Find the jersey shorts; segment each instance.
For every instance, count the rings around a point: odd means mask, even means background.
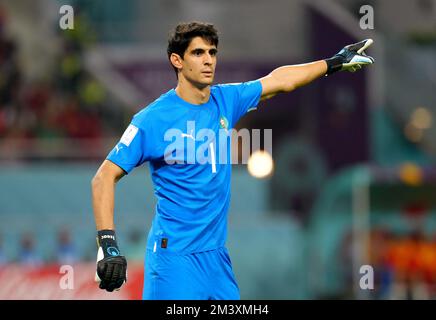
[[[222,247],[217,249],[201,252],[182,255],[170,252],[166,252],[161,248],[155,251],[147,249],[145,261],[143,296],[143,300],[239,300],[240,296],[239,289],[232,269],[231,262],[227,249]]]

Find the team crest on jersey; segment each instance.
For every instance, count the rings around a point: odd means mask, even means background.
[[[226,117],[222,116],[220,118],[220,128],[227,130],[228,130],[229,123]]]

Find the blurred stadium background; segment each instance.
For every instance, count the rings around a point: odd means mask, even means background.
[[[116,198],[116,222],[121,248],[129,260],[129,281],[127,287],[115,294],[104,293],[93,283],[95,260],[95,226],[92,213],[90,182],[100,163],[117,141],[135,113],[177,83],[165,56],[167,32],[178,22],[196,19],[215,23],[220,33],[220,50],[216,82],[236,82],[255,79],[284,64],[302,63],[331,56],[346,44],[372,37],[376,42],[367,52],[377,60],[374,66],[356,74],[339,74],[319,80],[309,86],[262,103],[259,111],[250,113],[240,121],[238,128],[273,129],[273,151],[274,171],[267,178],[259,179],[250,174],[245,165],[234,165],[228,245],[243,299],[432,299],[436,297],[436,141],[433,115],[436,109],[436,0],[321,0],[230,1],[170,0],[65,0],[0,0],[0,299],[137,299],[141,296],[143,253],[155,202],[147,165],[137,169],[118,184]],[[362,30],[359,25],[361,5],[372,5],[375,15],[374,30]],[[61,30],[59,9],[64,3],[74,7],[74,30]],[[59,265],[74,266],[74,290],[61,290]],[[371,265],[374,270],[374,290],[362,290],[359,286],[361,265]]]

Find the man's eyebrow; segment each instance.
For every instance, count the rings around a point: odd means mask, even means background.
[[[205,52],[206,50],[206,49],[202,48],[195,48],[190,51],[192,52]],[[216,52],[218,51],[217,48],[209,48],[211,49],[207,49],[209,51]]]

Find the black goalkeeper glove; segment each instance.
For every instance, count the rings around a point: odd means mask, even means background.
[[[366,49],[373,43],[373,39],[367,39],[357,43],[351,44],[346,46],[339,52],[331,58],[325,60],[327,63],[328,69],[326,75],[329,75],[335,72],[340,71],[347,71],[354,72],[362,68],[362,66],[373,64],[375,60],[370,56],[366,55],[364,51]]]
[[[99,288],[104,289],[110,292],[114,290],[119,290],[122,285],[127,281],[127,262],[124,256],[121,255],[117,245],[115,233],[113,230],[102,230],[97,232],[97,240],[98,250],[96,268],[95,281],[99,283]]]

